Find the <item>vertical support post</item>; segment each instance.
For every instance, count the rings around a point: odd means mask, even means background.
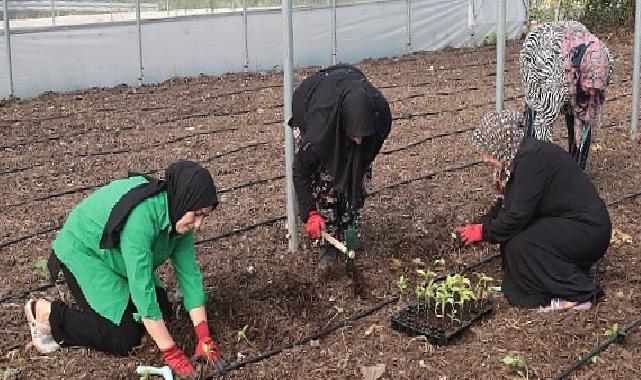
[[[331,57],[332,65],[336,65],[337,61],[337,19],[336,0],[329,0],[331,8],[330,13],[330,35],[331,53]]]
[[[292,129],[289,127],[288,122],[292,115],[292,98],[294,89],[293,80],[293,38],[292,15],[292,0],[282,0],[283,44],[283,72],[284,100],[283,121],[285,148],[286,199],[287,211],[287,224],[289,247],[289,252],[296,252],[298,249],[298,239],[295,196],[293,181],[293,160],[294,142]]]
[[[3,0],[4,31],[5,43],[6,65],[8,78],[9,88],[9,96],[11,99],[14,95],[14,89],[12,69],[11,44],[11,35],[8,4],[8,0]]]
[[[136,21],[137,27],[138,49],[139,71],[138,83],[141,87],[143,83],[143,63],[142,48],[141,25],[141,21],[140,0],[136,0]]]
[[[638,136],[639,88],[641,57],[641,0],[636,0],[635,11],[635,34],[634,43],[633,76],[632,106],[631,127],[631,138],[635,140],[639,137]]]
[[[243,37],[244,59],[244,71],[248,73],[248,63],[249,65],[248,58],[248,28],[247,5],[247,0],[243,0]]]
[[[170,5],[169,0],[166,0],[166,14],[168,18],[170,15],[170,7],[169,9]]]
[[[506,17],[506,0],[497,0],[497,36],[496,47],[497,51],[496,78],[496,111],[501,112],[504,107],[504,77],[505,43]]]
[[[468,28],[470,31],[470,40],[468,44],[469,47],[474,47],[475,45],[475,9],[474,0],[468,0]]]
[[[54,26],[56,25],[55,16],[55,0],[51,0],[51,13],[52,25]]]
[[[407,15],[406,36],[406,49],[407,54],[413,53],[412,52],[412,45],[411,47],[412,42],[411,35],[412,35],[411,30],[411,0],[406,0]]]

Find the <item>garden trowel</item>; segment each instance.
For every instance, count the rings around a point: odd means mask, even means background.
[[[356,232],[354,228],[350,227],[344,233],[345,243],[343,243],[328,233],[323,230],[321,234],[324,239],[338,250],[347,256],[347,259],[353,260],[355,256],[354,250],[356,243]]]

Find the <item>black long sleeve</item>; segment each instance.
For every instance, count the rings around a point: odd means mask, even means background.
[[[483,224],[483,240],[498,243],[506,242],[523,230],[534,220],[541,199],[549,182],[550,173],[547,167],[547,160],[541,159],[534,149],[521,149],[515,160],[513,176],[506,188],[505,207],[500,210],[494,219],[486,220]]]
[[[483,240],[498,243],[505,243],[537,221],[546,218],[559,218],[573,221],[591,226],[604,226],[609,228],[610,220],[606,206],[588,177],[576,164],[566,152],[554,144],[527,137],[516,156],[512,177],[506,186],[503,207],[493,219],[483,221]]]
[[[298,204],[299,216],[302,221],[306,222],[310,211],[315,210],[315,203],[312,194],[312,177],[320,165],[320,161],[311,148],[311,144],[305,143],[295,155],[293,165],[293,178]]]
[[[493,206],[483,215],[478,218],[478,223],[482,224],[497,217],[503,206],[503,197],[498,197]]]

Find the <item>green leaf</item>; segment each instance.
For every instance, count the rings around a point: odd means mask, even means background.
[[[48,278],[49,276],[49,272],[47,266],[47,260],[45,259],[38,259],[34,264],[35,267],[38,271],[43,277]]]
[[[503,364],[510,365],[510,366],[514,364],[514,358],[512,356],[508,355],[502,359]]]

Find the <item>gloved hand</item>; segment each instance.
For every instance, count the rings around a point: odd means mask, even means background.
[[[209,331],[208,326],[206,321],[202,321],[195,327],[195,331],[197,339],[197,343],[194,356],[197,358],[204,358],[209,361],[215,363],[221,360],[220,350],[218,346],[211,336]]]
[[[325,223],[322,217],[316,210],[312,210],[309,214],[307,221],[306,226],[307,231],[310,236],[315,239],[319,239],[321,236],[321,230],[325,228]]]
[[[161,350],[165,363],[171,368],[175,375],[185,378],[196,378],[197,372],[193,366],[181,350],[174,344],[173,346],[167,349]]]
[[[469,224],[464,226],[458,227],[455,229],[461,234],[461,239],[466,245],[476,243],[482,241],[482,232],[483,224]]]

